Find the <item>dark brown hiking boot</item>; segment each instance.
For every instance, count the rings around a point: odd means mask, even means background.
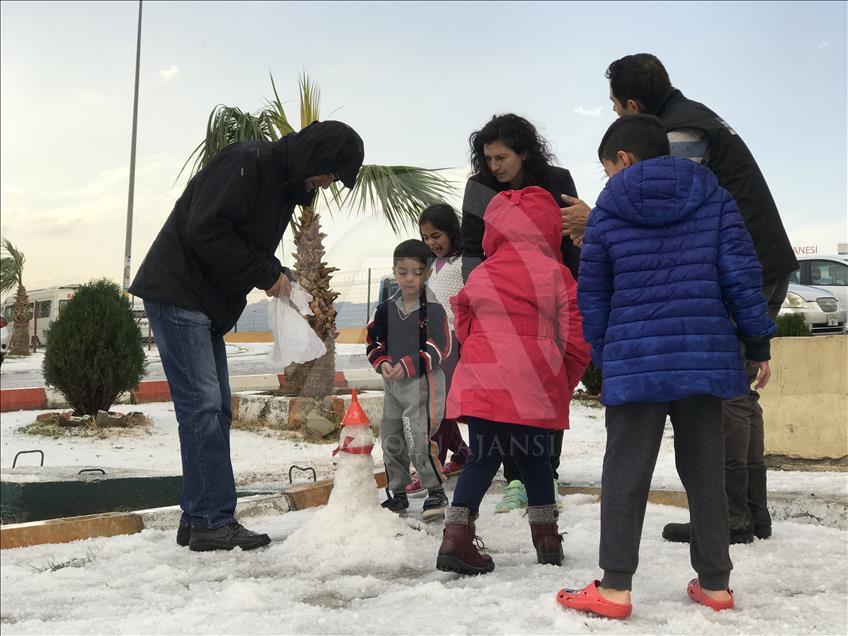
[[[558,510],[556,504],[542,506],[529,506],[527,509],[533,543],[536,550],[538,563],[560,566],[563,560],[562,537],[558,530],[557,520],[558,516]]]
[[[437,559],[437,569],[443,571],[450,571],[468,575],[473,575],[491,572],[494,568],[494,563],[490,556],[480,553],[477,547],[484,547],[482,542],[475,534],[475,528],[474,521],[477,516],[472,516],[467,508],[449,507],[446,512],[442,543],[440,547]]]

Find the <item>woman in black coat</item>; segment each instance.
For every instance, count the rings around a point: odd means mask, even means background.
[[[548,191],[560,208],[563,204],[562,194],[577,198],[577,191],[569,171],[550,164],[554,158],[545,141],[530,122],[515,114],[495,115],[482,129],[470,135],[472,175],[466,185],[462,208],[462,247],[463,279],[467,280],[469,274],[485,257],[482,247],[484,228],[483,216],[489,202],[499,192],[531,186],[538,186]],[[526,506],[527,500],[518,465],[512,457],[505,454],[503,462],[505,478],[508,484],[507,492],[502,501],[497,504],[496,512],[504,512]],[[562,262],[577,280],[580,255],[580,249],[574,245],[568,236],[563,236],[561,247]],[[562,445],[563,431],[557,431],[551,455],[551,464],[557,480]]]
[[[563,206],[562,195],[577,198],[577,191],[569,171],[550,164],[554,158],[545,141],[528,120],[513,114],[494,116],[483,128],[470,136],[472,174],[466,185],[462,209],[462,237],[463,276],[466,280],[469,273],[483,258],[482,241],[484,229],[483,215],[488,204],[495,195],[504,190],[521,189],[532,185],[541,187],[549,192],[559,207]],[[580,249],[565,235],[561,245],[562,260],[577,280]]]

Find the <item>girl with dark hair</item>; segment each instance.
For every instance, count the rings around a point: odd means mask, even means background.
[[[563,196],[577,198],[576,186],[568,170],[552,165],[555,158],[549,149],[546,141],[529,121],[515,114],[496,115],[480,130],[470,135],[472,175],[466,185],[462,209],[462,265],[463,279],[467,280],[470,273],[485,257],[482,246],[484,227],[483,216],[488,204],[500,191],[522,189],[529,186],[540,186],[552,196],[558,207],[563,206]],[[505,454],[503,461],[505,478],[508,484],[506,494],[496,507],[496,512],[505,512],[527,506],[527,496],[518,466],[513,457]],[[563,236],[560,251],[561,260],[577,280],[580,250],[568,236]],[[556,432],[551,460],[554,476],[557,480],[563,434],[561,430]]]
[[[445,309],[452,333],[454,320],[449,299],[460,291],[463,285],[461,262],[461,239],[460,226],[457,214],[453,207],[446,203],[432,204],[423,210],[419,219],[419,228],[422,239],[434,255],[427,285]],[[445,418],[431,439],[438,445],[438,457],[443,473],[446,477],[457,474],[463,469],[468,453],[468,448],[460,433],[456,420]],[[446,393],[449,389],[454,370],[459,359],[459,346],[454,346],[449,357],[441,362],[446,381]],[[417,476],[406,488],[407,494],[414,495],[425,492]],[[452,452],[451,462],[445,463],[448,450]]]

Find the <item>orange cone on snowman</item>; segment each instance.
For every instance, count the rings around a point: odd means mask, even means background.
[[[370,420],[358,401],[357,390],[352,389],[351,402],[343,418],[339,444],[331,455],[335,456],[339,453],[344,453],[352,455],[370,455],[373,449],[373,434]]]

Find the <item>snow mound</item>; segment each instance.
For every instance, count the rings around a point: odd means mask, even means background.
[[[295,566],[320,576],[336,573],[368,572],[377,576],[411,571],[432,569],[439,543],[437,539],[413,528],[396,514],[380,507],[373,477],[374,463],[370,455],[349,455],[340,452],[334,487],[326,507],[319,509],[312,518],[286,538],[282,553]]]

